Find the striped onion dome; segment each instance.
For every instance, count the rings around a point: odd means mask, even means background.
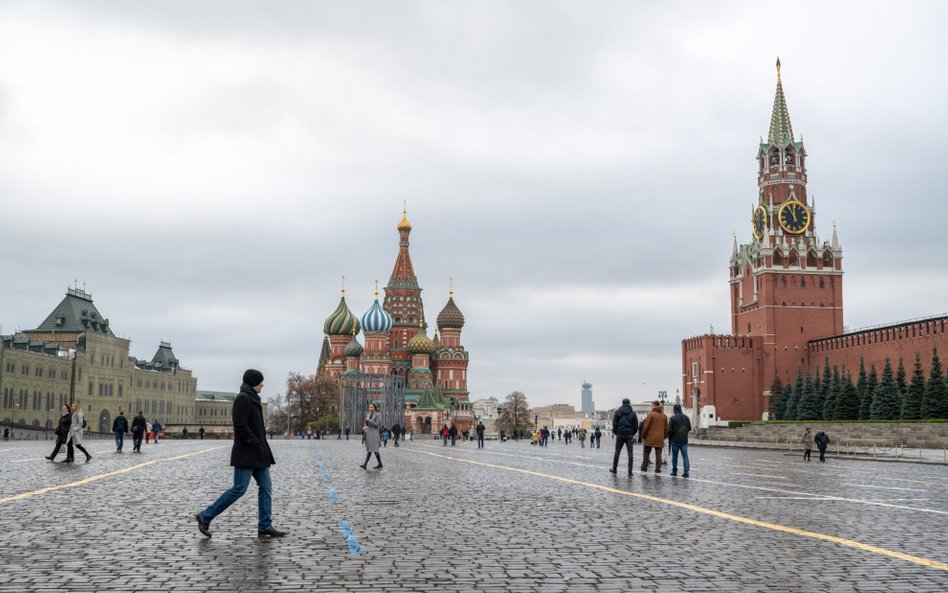
[[[347,345],[344,350],[344,355],[348,357],[359,357],[364,352],[364,348],[357,339],[354,332],[350,341]]]
[[[427,337],[425,329],[423,327],[419,327],[418,333],[408,342],[407,349],[414,354],[430,354],[432,347],[432,341]]]
[[[376,291],[374,302],[370,309],[362,316],[362,327],[364,332],[386,333],[391,330],[393,323],[392,317],[380,306],[378,299],[378,294]]]
[[[452,293],[447,303],[437,317],[437,324],[440,329],[448,328],[461,330],[463,328],[465,320],[463,315],[454,302]]]
[[[360,326],[358,318],[347,307],[343,293],[339,304],[335,310],[326,320],[324,324],[324,333],[328,335],[350,335],[354,333],[358,333]]]

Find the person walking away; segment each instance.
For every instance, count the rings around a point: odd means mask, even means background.
[[[186,426],[182,428],[182,439],[187,439],[188,431],[188,430],[187,426]]]
[[[597,449],[601,447],[601,441],[602,433],[599,427],[596,427],[594,434],[594,435],[596,442],[596,447]]]
[[[116,445],[116,451],[121,452],[123,447],[125,434],[129,432],[129,427],[127,419],[124,415],[123,411],[120,410],[119,414],[114,420],[112,429],[114,433],[114,437]]]
[[[199,434],[200,440],[203,440],[205,435],[205,430],[202,424],[199,427]]]
[[[72,417],[69,431],[71,444],[86,455],[86,464],[90,461],[92,457],[82,445],[82,441],[85,422],[80,404],[77,402],[72,405]],[[67,458],[70,462],[73,458]]]
[[[146,435],[148,430],[149,430],[147,422],[143,414],[143,411],[139,411],[138,415],[133,419],[131,429],[133,441],[133,452],[141,452],[141,447],[143,436]]]
[[[456,425],[452,423],[449,430],[449,433],[452,447],[456,445],[456,440],[458,435],[458,431]]]
[[[351,431],[349,427],[346,427],[344,432],[345,436],[345,440],[349,440],[350,433]]]
[[[609,472],[616,474],[622,448],[626,448],[628,459],[628,474],[633,475],[633,449],[635,438],[638,428],[638,418],[631,406],[629,398],[624,398],[621,405],[614,414],[612,424],[612,430],[615,437],[615,447],[612,467]]]
[[[57,437],[56,443],[53,452],[45,458],[53,462],[56,456],[59,452],[63,444],[67,444],[67,451],[66,462],[72,462],[74,455],[73,444],[69,439],[72,416],[68,404],[62,405],[61,415],[55,433]]]
[[[825,454],[827,447],[830,442],[828,435],[822,430],[820,430],[813,439],[817,446],[819,451],[819,458],[820,462],[825,462]]]
[[[260,394],[264,386],[262,372],[249,368],[243,375],[241,387],[232,407],[232,418],[234,433],[234,443],[232,447],[230,465],[234,467],[234,484],[208,507],[195,515],[200,533],[211,538],[210,525],[212,521],[246,493],[252,476],[258,487],[258,538],[282,537],[287,534],[274,528],[272,522],[272,485],[269,467],[276,464],[266,438]]]
[[[683,414],[681,405],[676,403],[673,408],[673,415],[669,422],[668,437],[670,443],[672,462],[672,476],[677,476],[678,458],[680,451],[683,461],[683,472],[682,477],[687,478],[689,475],[690,464],[688,454],[688,436],[692,428],[690,420],[687,416]]]
[[[379,446],[381,438],[380,433],[382,418],[375,403],[369,404],[369,411],[364,418],[364,425],[365,445],[367,453],[365,461],[360,467],[365,470],[373,452],[378,462],[374,469],[381,469],[383,466],[379,453]]]
[[[479,421],[475,429],[477,437],[478,448],[484,448],[484,441],[485,427],[483,422]]]
[[[159,441],[159,437],[163,428],[159,420],[157,418],[152,421],[153,437],[153,444],[157,445]]]
[[[394,447],[399,447],[399,441],[401,434],[402,430],[400,424],[396,421],[395,424],[391,427],[391,431],[393,440]]]
[[[585,428],[580,428],[582,429],[579,429],[578,437],[580,441],[581,445],[581,448],[585,448],[585,441],[587,434],[587,432]]]
[[[382,445],[383,447],[387,447],[387,443],[389,439],[389,433],[387,429],[383,427],[382,427],[380,431],[380,435],[382,440]]]
[[[806,427],[801,439],[804,447],[804,461],[811,461],[811,453],[814,441],[810,428]]]
[[[447,446],[447,442],[449,434],[449,430],[446,424],[445,423],[440,431],[440,433],[442,438],[443,446]]]
[[[649,462],[650,453],[654,448],[655,454],[655,473],[661,473],[662,461],[661,455],[664,445],[668,430],[668,418],[662,410],[661,404],[657,401],[653,401],[651,410],[644,421],[641,434],[643,441],[643,461],[640,468],[642,472],[646,472]]]

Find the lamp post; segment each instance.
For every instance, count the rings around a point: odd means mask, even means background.
[[[52,408],[51,408],[47,410],[47,416],[46,423],[44,429],[44,440],[48,440],[48,430],[50,423],[50,415],[53,410]]]

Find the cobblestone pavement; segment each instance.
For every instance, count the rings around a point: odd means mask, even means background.
[[[291,534],[282,540],[257,540],[255,488],[213,523],[211,540],[199,535],[192,517],[230,485],[229,442],[190,440],[143,446],[144,454],[115,453],[107,441],[91,442],[92,462],[70,465],[45,461],[51,442],[0,443],[0,592],[85,591],[335,591],[438,592],[735,591],[743,592],[884,591],[941,592],[948,590],[948,471],[945,467],[848,461],[809,462],[775,451],[693,447],[691,478],[638,472],[641,448],[635,450],[636,471],[626,476],[624,453],[618,477],[609,473],[612,441],[597,450],[554,442],[544,449],[521,443],[489,442],[483,451],[468,443],[443,448],[439,441],[421,440],[382,449],[384,470],[360,470],[363,454],[358,441],[272,441],[277,464],[273,469],[275,525]],[[340,520],[352,528],[347,542]]]

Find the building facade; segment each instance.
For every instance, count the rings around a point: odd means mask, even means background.
[[[944,331],[948,318],[940,317],[887,325],[859,332],[843,333],[843,254],[834,220],[830,239],[824,240],[817,234],[817,211],[807,187],[807,153],[802,141],[795,138],[783,89],[778,59],[776,92],[767,139],[758,146],[758,197],[750,217],[750,241],[741,245],[734,239],[729,265],[731,334],[704,334],[682,340],[682,389],[685,405],[693,409],[700,426],[727,420],[766,419],[769,408],[770,386],[776,376],[785,384],[791,383],[799,371],[817,373],[826,362],[851,375],[862,360],[881,369],[887,357],[896,365],[900,357],[909,365],[919,352],[926,365],[933,349],[948,346]]]
[[[0,337],[0,392],[3,396],[0,417],[2,423],[37,429],[56,426],[62,404],[76,401],[82,405],[90,430],[111,432],[112,421],[120,410],[130,417],[142,410],[149,419],[159,419],[165,427],[194,425],[197,380],[191,371],[182,367],[168,342],[161,342],[154,356],[146,361],[129,355],[130,340],[114,336],[109,320],[98,311],[89,293],[74,287],[68,290],[64,299],[42,323],[34,329]]]
[[[328,340],[328,352],[323,348],[316,374],[325,373],[339,381],[348,373],[392,374],[404,380],[406,406],[404,426],[415,433],[428,434],[438,431],[442,425],[455,423],[461,431],[474,426],[474,415],[467,386],[469,355],[461,341],[461,333],[466,319],[454,301],[452,288],[447,302],[436,317],[437,325],[433,338],[429,337],[421,288],[412,264],[409,239],[412,227],[405,212],[396,228],[399,238],[396,260],[381,304],[377,290],[374,301],[360,319],[347,306],[344,289],[337,307],[324,323],[325,344]],[[357,340],[359,332],[363,333],[364,345]]]

